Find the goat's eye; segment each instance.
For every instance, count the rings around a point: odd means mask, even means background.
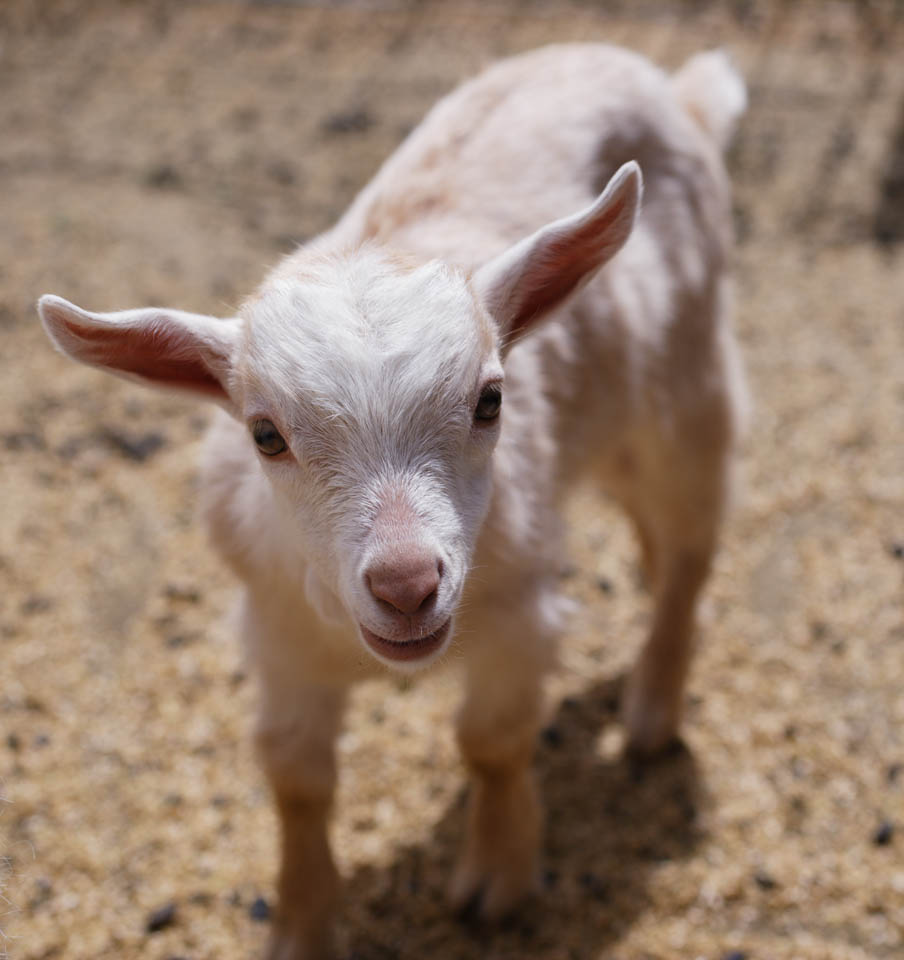
[[[474,420],[480,422],[491,422],[497,419],[501,409],[502,397],[502,392],[499,384],[491,384],[483,388],[474,413]]]
[[[266,419],[255,420],[251,425],[251,431],[255,442],[262,453],[268,456],[277,456],[288,448],[285,440],[270,420]]]

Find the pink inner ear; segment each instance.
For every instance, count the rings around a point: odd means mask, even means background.
[[[220,382],[205,363],[200,348],[187,337],[165,326],[148,329],[136,327],[104,327],[80,325],[67,318],[63,321],[67,332],[82,343],[79,353],[83,362],[105,367],[175,388],[197,391],[213,397],[226,397],[225,392]]]
[[[553,309],[576,289],[582,281],[609,258],[624,240],[622,232],[616,228],[615,235],[607,242],[607,236],[624,214],[626,199],[608,206],[603,215],[594,218],[577,229],[558,237],[552,237],[538,246],[530,255],[517,288],[517,300],[512,305],[514,313],[508,325],[510,335],[516,337],[535,320]]]

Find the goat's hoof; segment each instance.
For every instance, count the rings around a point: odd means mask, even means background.
[[[297,932],[281,931],[276,930],[272,937],[265,955],[265,960],[335,960],[336,955],[329,938],[321,934],[312,936]]]
[[[539,893],[541,884],[538,868],[525,870],[521,865],[511,868],[493,867],[474,858],[469,858],[462,861],[454,872],[448,894],[451,907],[456,916],[467,922],[481,921],[496,922],[505,918],[528,898]]]
[[[669,704],[659,697],[653,697],[631,684],[627,689],[622,707],[622,717],[627,733],[627,751],[637,756],[654,756],[665,751],[678,740],[678,734],[680,719],[680,706]]]

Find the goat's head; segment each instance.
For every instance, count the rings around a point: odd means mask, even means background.
[[[367,649],[381,661],[400,668],[423,666],[445,649],[492,488],[492,454],[500,429],[504,358],[511,343],[564,300],[620,249],[631,231],[639,201],[641,175],[633,163],[617,172],[600,198],[589,209],[543,228],[479,269],[471,278],[439,262],[416,263],[368,246],[346,253],[301,251],[279,266],[235,318],[225,320],[153,308],[108,314],[91,314],[57,297],[43,297],[38,306],[47,331],[60,349],[79,360],[143,382],[191,390],[216,400],[248,427],[249,443],[274,491],[292,536],[297,538],[307,559],[304,588],[321,613],[340,608],[354,622]]]

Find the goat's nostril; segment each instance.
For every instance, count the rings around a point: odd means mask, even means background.
[[[442,561],[432,559],[412,559],[396,562],[379,562],[372,565],[365,573],[365,580],[372,595],[378,600],[390,606],[397,612],[409,615],[421,612],[435,600],[442,572]]]

